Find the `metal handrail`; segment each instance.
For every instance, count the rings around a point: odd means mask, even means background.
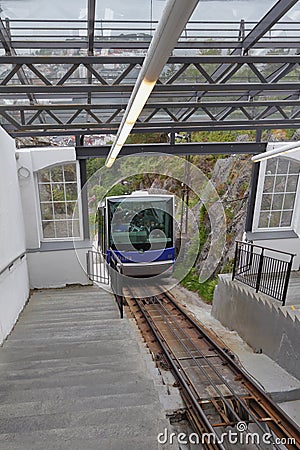
[[[254,247],[270,251],[279,253],[288,255],[289,256],[296,256],[296,253],[292,253],[279,250],[268,247],[262,246],[260,246],[249,241],[241,241],[237,240],[235,241],[237,245],[237,243],[251,245]]]
[[[2,269],[0,271],[0,277],[6,270],[10,270],[14,264],[18,259],[22,260],[26,254],[26,252],[21,253],[19,256],[18,256],[15,258],[8,264]]]
[[[249,286],[255,288],[256,292],[261,292],[274,298],[282,302],[283,306],[285,305],[291,270],[295,254],[257,245],[250,242],[236,241],[234,264],[232,275],[232,280],[236,279]],[[264,253],[269,251],[286,256],[285,259],[275,258]],[[254,252],[257,248],[260,252]],[[287,261],[286,255],[289,257]]]
[[[121,267],[123,263],[122,262],[118,256],[115,252],[114,250],[110,249],[111,255],[113,255],[113,256],[117,262],[119,264],[120,264]]]

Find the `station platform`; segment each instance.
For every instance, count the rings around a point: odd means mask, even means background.
[[[88,286],[34,291],[11,334],[0,349],[0,450],[7,450],[70,450],[123,450],[158,449],[157,436],[168,424],[153,377],[149,369],[135,332],[129,320],[121,320],[113,295],[96,287]]]

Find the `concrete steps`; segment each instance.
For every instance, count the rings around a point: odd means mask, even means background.
[[[64,289],[35,291],[13,331],[0,351],[0,450],[44,450],[48,449],[77,450],[123,450],[158,449],[157,436],[168,425],[153,378],[134,331],[127,319],[121,320],[114,299],[111,294],[94,287],[72,287]]]

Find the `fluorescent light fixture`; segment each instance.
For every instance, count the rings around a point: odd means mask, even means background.
[[[145,80],[143,80],[133,102],[124,124],[120,127],[114,143],[111,148],[109,156],[106,161],[106,167],[111,167],[130,133],[150,94],[155,84],[155,82],[150,83]]]
[[[105,164],[108,168],[112,166],[140,114],[152,91],[160,74],[176,44],[181,33],[194,10],[199,0],[191,0],[187,1],[179,0],[168,0],[159,23],[156,31],[153,37],[142,67],[133,90],[117,133],[115,141],[111,148]]]
[[[148,81],[145,79],[143,79],[139,88],[138,92],[137,92],[127,117],[126,122],[128,124],[132,124],[134,125],[140,114],[153,89],[156,83],[156,81],[151,81],[153,82]]]
[[[291,143],[282,146],[259,154],[252,157],[252,161],[254,162],[258,162],[269,159],[275,157],[287,154],[294,151],[300,150],[300,143],[299,141]]]

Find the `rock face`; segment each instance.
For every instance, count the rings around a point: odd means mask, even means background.
[[[233,258],[235,249],[235,240],[241,240],[245,229],[245,223],[247,207],[247,202],[249,194],[249,188],[252,166],[251,157],[247,155],[233,155],[227,158],[217,160],[211,174],[211,181],[214,185],[218,193],[225,212],[226,222],[226,242],[222,257],[215,271],[215,274],[220,272]],[[198,259],[197,268],[200,271],[207,257],[210,246],[210,239],[208,239],[204,245]],[[209,220],[207,216],[205,225],[209,228]]]
[[[204,237],[204,242],[202,242],[202,248],[196,262],[197,271],[200,273],[204,265],[208,267],[207,271],[213,275],[221,272],[224,268],[234,258],[235,244],[235,240],[241,240],[244,232],[250,181],[252,168],[251,156],[247,155],[235,155],[218,157],[210,155],[204,155],[191,158],[191,163],[197,166],[208,177],[215,188],[219,197],[216,201],[223,206],[226,219],[226,244],[221,258],[216,258],[219,262],[215,268],[215,261],[209,261],[208,257],[211,245],[211,241],[212,235],[210,227],[210,220],[208,214],[200,214],[201,204],[190,191],[190,205],[195,204],[191,209],[193,216],[197,218],[200,231]],[[158,177],[152,180],[151,188],[152,192],[164,189],[168,192],[173,192],[181,198],[182,186],[171,178],[162,179]],[[186,239],[180,244],[185,246],[185,251],[188,256],[190,245],[193,245],[193,238],[196,230],[190,230]],[[190,216],[187,223],[193,223]],[[181,212],[181,206],[178,212],[179,216]],[[209,265],[214,268],[210,271]],[[218,227],[218,221],[214,227]],[[218,232],[222,232],[221,228]]]

